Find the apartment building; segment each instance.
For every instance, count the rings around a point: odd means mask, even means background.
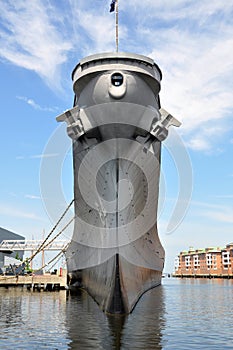
[[[194,249],[191,246],[188,251],[182,251],[176,259],[175,264],[175,276],[192,277],[203,277],[207,276],[218,277],[233,277],[233,243],[228,243],[225,248],[216,247],[212,247],[201,249]]]

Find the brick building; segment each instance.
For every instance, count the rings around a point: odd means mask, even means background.
[[[203,249],[193,249],[191,246],[188,251],[182,251],[177,258],[175,264],[175,276],[192,277],[203,277],[207,276],[220,277],[233,277],[233,243],[229,243],[224,248],[216,247],[211,247]]]

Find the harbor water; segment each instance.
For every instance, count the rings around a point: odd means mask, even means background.
[[[141,349],[145,350],[154,349],[222,349],[233,349],[233,330],[232,326],[233,304],[233,280],[217,279],[186,279],[164,278],[161,286],[155,288],[146,293],[139,301],[133,312],[126,317],[118,316],[108,316],[101,312],[96,303],[83,291],[73,295],[66,291],[52,292],[33,292],[18,288],[0,288],[0,349],[80,349]]]

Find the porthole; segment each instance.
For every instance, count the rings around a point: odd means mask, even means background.
[[[112,74],[111,78],[111,82],[113,86],[117,87],[122,85],[123,83],[123,75],[120,73],[116,73]]]

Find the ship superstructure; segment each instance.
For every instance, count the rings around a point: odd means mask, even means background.
[[[74,107],[58,117],[57,121],[67,121],[67,131],[73,142],[74,191],[75,201],[75,222],[72,240],[66,253],[67,265],[71,284],[84,287],[106,313],[130,313],[141,295],[147,290],[160,284],[164,261],[164,250],[159,239],[157,229],[157,212],[159,189],[161,142],[167,137],[169,125],[180,126],[179,122],[167,112],[160,108],[159,94],[162,75],[159,68],[152,59],[140,55],[124,53],[105,53],[87,57],[79,62],[73,72],[73,87],[75,95]]]

